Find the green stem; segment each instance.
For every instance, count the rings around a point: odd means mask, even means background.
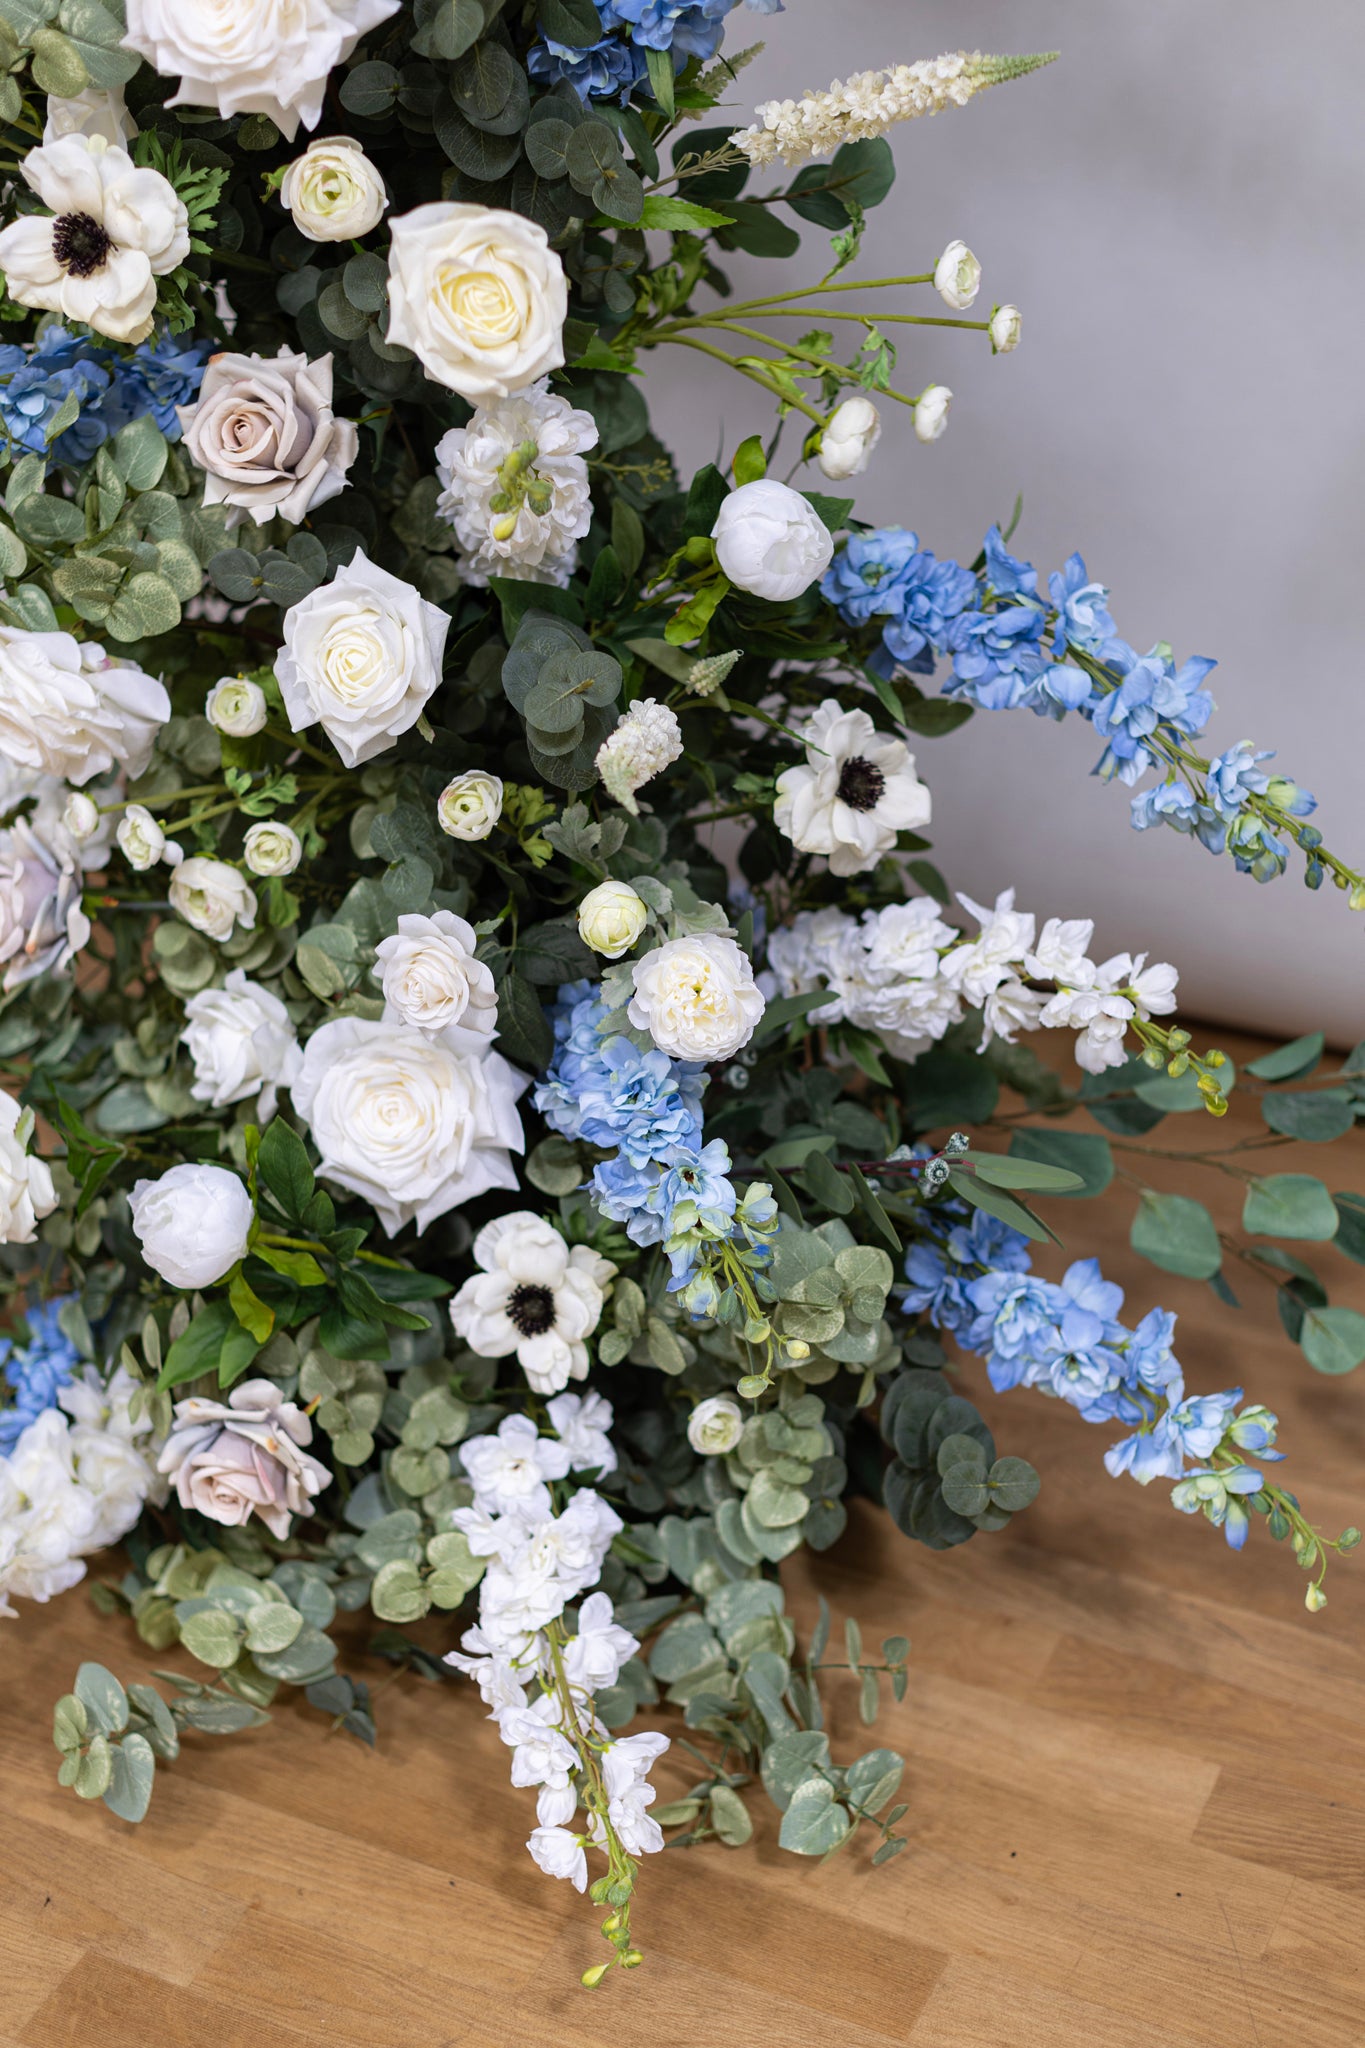
[[[261,1231],[255,1241],[276,1249],[301,1251],[326,1258],[335,1259],[335,1254],[319,1241],[292,1237],[269,1231]],[[403,1261],[368,1251],[362,1248],[354,1256],[360,1260],[394,1270],[407,1270]]]
[[[781,402],[799,410],[817,424],[824,425],[823,415],[807,402],[782,390],[775,380],[749,365],[717,348],[685,335],[668,335],[657,337],[664,343],[691,349],[704,353],[725,364],[758,384]],[[653,345],[653,337],[644,344]]]

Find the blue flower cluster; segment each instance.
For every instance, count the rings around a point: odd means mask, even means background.
[[[60,1389],[68,1383],[79,1364],[79,1352],[59,1328],[58,1317],[67,1297],[26,1311],[29,1338],[23,1346],[16,1346],[8,1338],[0,1341],[0,1456],[10,1453],[24,1429],[46,1410],[55,1406]]]
[[[1172,1501],[1184,1512],[1202,1511],[1240,1549],[1249,1527],[1244,1500],[1262,1489],[1262,1476],[1250,1466],[1209,1465],[1214,1452],[1234,1449],[1274,1461],[1277,1418],[1262,1406],[1238,1412],[1244,1391],[1237,1387],[1211,1396],[1188,1396],[1171,1344],[1176,1316],[1154,1308],[1130,1331],[1119,1319],[1124,1291],[1104,1278],[1094,1258],[1073,1263],[1059,1285],[1032,1273],[1027,1239],[984,1213],[952,1202],[925,1212],[937,1236],[912,1243],[906,1255],[905,1312],[928,1313],[935,1325],[952,1333],[963,1347],[985,1356],[990,1382],[998,1392],[1024,1385],[1069,1402],[1087,1422],[1123,1422],[1133,1431],[1105,1452],[1106,1469],[1115,1476],[1126,1472],[1143,1484],[1162,1477],[1177,1480]]]
[[[555,83],[562,80],[571,83],[581,99],[626,99],[647,74],[646,49],[671,52],[675,71],[681,72],[691,57],[709,61],[720,47],[726,18],[741,0],[596,0],[603,36],[583,49],[545,38],[533,45],[527,61],[531,75]],[[783,0],[743,0],[750,9],[764,15],[782,10]]]
[[[212,343],[206,341],[183,343],[167,331],[126,354],[92,336],[75,335],[54,323],[33,344],[0,344],[0,430],[8,443],[2,455],[11,461],[26,453],[48,455],[62,465],[79,466],[90,460],[105,440],[136,419],[149,415],[169,440],[181,437],[175,407],[195,402]],[[79,416],[49,445],[50,426],[73,393],[80,407]]]

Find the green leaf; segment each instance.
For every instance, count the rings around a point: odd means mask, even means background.
[[[987,1155],[972,1153],[970,1157],[978,1178],[998,1187],[1065,1193],[1074,1193],[1083,1185],[1081,1176],[1066,1167],[1013,1155]]]
[[[553,1033],[539,998],[530,984],[519,974],[511,973],[499,984],[498,1043],[500,1052],[515,1064],[538,1072],[548,1064],[553,1050]]]
[[[1320,1060],[1325,1044],[1324,1033],[1316,1032],[1298,1038],[1248,1063],[1246,1071],[1259,1079],[1275,1082],[1299,1079],[1311,1072]]]
[[[116,1735],[126,1728],[129,1716],[128,1701],[124,1688],[115,1675],[97,1662],[84,1662],[79,1667],[73,1692],[85,1710],[89,1726],[106,1735]]]
[[[851,1821],[845,1808],[837,1803],[833,1785],[824,1777],[810,1777],[797,1786],[790,1799],[779,1830],[779,1846],[796,1854],[807,1856],[824,1855],[841,1844],[849,1832]]]
[[[662,114],[671,122],[675,111],[674,81],[675,77],[671,50],[645,48],[649,88]]]
[[[185,1648],[201,1662],[217,1669],[228,1669],[237,1661],[242,1645],[242,1625],[232,1613],[220,1608],[209,1608],[190,1615],[181,1625],[181,1641]]]
[[[140,492],[155,488],[165,469],[169,453],[168,443],[150,415],[145,415],[120,430],[109,445],[113,461],[120,477],[129,490]]]
[[[239,1271],[233,1277],[229,1286],[229,1301],[237,1321],[256,1341],[257,1346],[264,1344],[272,1334],[275,1322],[274,1311],[258,1297]]]
[[[730,225],[732,217],[687,200],[658,193],[646,194],[643,210],[638,225],[641,229],[677,232],[692,232]]]
[[[1334,1241],[1338,1249],[1357,1264],[1365,1264],[1365,1196],[1343,1191],[1333,1193],[1333,1200],[1339,1216],[1339,1227]]]
[[[1057,1241],[1053,1232],[1025,1206],[1003,1191],[982,1183],[974,1176],[958,1168],[953,1168],[949,1175],[949,1183],[955,1191],[971,1204],[982,1209],[1034,1241]]]
[[[1012,1515],[1030,1505],[1040,1490],[1040,1477],[1032,1465],[1019,1457],[1006,1457],[998,1460],[990,1467],[987,1478],[992,1504]]]
[[[763,1752],[761,1772],[765,1790],[775,1806],[785,1812],[797,1787],[811,1778],[818,1769],[830,1767],[829,1736],[817,1730],[801,1730],[780,1736],[770,1743]],[[817,1661],[823,1650],[823,1644],[819,1651],[813,1651]]]
[[[1260,1099],[1264,1121],[1272,1130],[1306,1142],[1320,1143],[1331,1142],[1353,1129],[1355,1118],[1354,1100],[1346,1090],[1266,1094]]]
[[[1309,1309],[1304,1315],[1299,1340],[1306,1357],[1316,1371],[1336,1376],[1352,1371],[1365,1360],[1365,1316],[1349,1308],[1322,1307]]]
[[[246,1619],[246,1648],[254,1655],[263,1652],[277,1652],[287,1649],[298,1637],[304,1625],[304,1617],[289,1605],[272,1601],[256,1605]]]
[[[214,1370],[217,1365],[227,1333],[240,1327],[229,1302],[218,1300],[208,1305],[193,1319],[183,1335],[170,1346],[156,1384],[158,1389],[170,1388]]]
[[[305,1287],[327,1285],[327,1275],[311,1253],[288,1251],[256,1243],[251,1250],[251,1256],[260,1260],[273,1270]]]
[[[1010,1157],[1035,1160],[1066,1169],[1075,1175],[1079,1183],[1077,1187],[1055,1190],[1065,1198],[1081,1199],[1102,1193],[1112,1180],[1114,1169],[1113,1156],[1107,1139],[1097,1134],[1032,1127],[1015,1130],[1010,1141]]]
[[[77,1750],[85,1739],[89,1725],[87,1711],[79,1696],[72,1692],[59,1700],[54,1708],[53,1743],[63,1754]]]
[[[318,1627],[305,1623],[293,1642],[281,1651],[256,1653],[255,1661],[260,1671],[269,1678],[298,1685],[305,1685],[328,1674],[334,1667],[335,1648],[329,1637]]]
[[[841,1216],[850,1213],[856,1205],[856,1196],[847,1178],[839,1173],[822,1152],[814,1151],[809,1155],[800,1171],[802,1180],[812,1199],[822,1208],[834,1215]]]
[[[87,1800],[102,1798],[113,1778],[113,1754],[107,1738],[99,1733],[92,1740],[86,1754],[79,1760],[75,1774],[70,1782],[78,1797]]]
[[[896,1752],[885,1747],[865,1754],[847,1768],[844,1788],[850,1801],[870,1814],[876,1814],[893,1798],[900,1785],[905,1769],[905,1760]]]
[[[258,1174],[290,1219],[299,1220],[315,1189],[315,1178],[303,1140],[287,1122],[276,1117],[263,1133],[258,1158]]]
[[[841,200],[845,194],[864,210],[872,208],[888,195],[895,178],[895,161],[888,143],[879,137],[842,144],[829,164],[813,164],[802,169],[789,187],[786,197],[794,212],[814,223],[837,231],[851,216]]]
[[[753,1832],[752,1821],[744,1802],[732,1787],[717,1784],[712,1789],[710,1799],[711,1822],[719,1839],[728,1846],[740,1846],[750,1840]]]
[[[105,1805],[119,1818],[130,1823],[139,1823],[147,1813],[155,1777],[155,1757],[152,1747],[142,1733],[128,1733],[113,1750],[111,1780],[103,1795]]]
[[[1222,1265],[1222,1252],[1213,1218],[1203,1204],[1188,1197],[1143,1190],[1130,1231],[1131,1248],[1162,1269],[1188,1278],[1210,1279]]]
[[[403,1624],[417,1620],[429,1611],[431,1600],[417,1565],[406,1559],[393,1559],[382,1567],[376,1575],[371,1587],[370,1604],[375,1615],[382,1620]]]
[[[1335,1236],[1338,1226],[1337,1211],[1325,1186],[1316,1178],[1300,1174],[1280,1174],[1254,1180],[1245,1197],[1241,1225],[1249,1234],[1325,1242]]]

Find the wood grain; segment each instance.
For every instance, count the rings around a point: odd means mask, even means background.
[[[797,1560],[786,1576],[793,1611],[808,1621],[818,1589],[875,1638],[896,1631],[912,1637],[911,1688],[875,1735],[906,1753],[909,1850],[882,1872],[855,1854],[814,1869],[779,1854],[765,1809],[751,1850],[671,1853],[650,1866],[636,1915],[646,1967],[589,1995],[576,1976],[598,1954],[592,1909],[536,1872],[521,1846],[534,1818],[472,1690],[402,1680],[383,1695],[379,1752],[325,1734],[315,1714],[286,1706],[271,1728],[219,1743],[191,1736],[138,1830],[57,1790],[49,1711],[86,1655],[134,1676],[149,1660],[128,1628],[99,1620],[78,1592],[7,1627],[0,1707],[0,2048],[511,2048],[550,2040],[577,2048],[1170,2048],[1360,2048],[1365,2039],[1365,1558],[1335,1563],[1324,1615],[1303,1614],[1300,1573],[1257,1523],[1240,1558],[1211,1529],[1173,1513],[1163,1485],[1144,1491],[1103,1474],[1104,1434],[1032,1395],[993,1396],[971,1360],[963,1373],[1004,1449],[1032,1458],[1044,1475],[1041,1499],[1009,1532],[939,1556],[908,1545],[865,1503],[833,1554]],[[1127,1250],[1133,1192],[1116,1186],[1101,1203],[1051,1211],[1061,1231],[1127,1287],[1134,1316],[1159,1300],[1182,1313],[1177,1347],[1192,1389],[1240,1383],[1281,1412],[1286,1480],[1325,1523],[1365,1520],[1365,1381],[1319,1379],[1281,1335],[1270,1289],[1239,1273],[1240,1314],[1213,1304],[1205,1287],[1156,1274]],[[1329,1184],[1365,1186],[1365,1139],[1325,1154],[1300,1146],[1273,1155],[1274,1170],[1328,1170]],[[1339,1302],[1365,1306],[1360,1270],[1329,1248],[1310,1248]],[[1224,1127],[1172,1119],[1154,1135],[1159,1144],[1221,1143],[1251,1111],[1237,1107]],[[834,1683],[836,1754],[860,1743],[852,1693]],[[1235,1222],[1239,1191],[1208,1192],[1221,1222]],[[1181,1187],[1180,1166],[1157,1160],[1148,1177]]]

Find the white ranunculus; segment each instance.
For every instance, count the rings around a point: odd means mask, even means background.
[[[550,394],[543,380],[519,395],[477,410],[468,426],[450,430],[436,446],[436,465],[442,488],[436,511],[453,526],[464,554],[459,567],[466,581],[482,588],[490,575],[511,574],[521,579],[566,585],[577,561],[577,543],[588,531],[592,514],[586,453],[599,438],[593,416]]]
[[[421,1232],[437,1217],[493,1187],[516,1188],[517,1180],[508,1151],[524,1149],[524,1137],[515,1104],[530,1082],[493,1050],[480,1057],[463,1056],[401,1024],[341,1018],[322,1026],[309,1040],[290,1092],[298,1112],[308,1123],[321,1156],[320,1174],[371,1203],[390,1237],[412,1221]]]
[[[247,930],[254,929],[258,899],[236,868],[210,857],[195,856],[176,865],[168,887],[169,901],[184,921],[220,943],[231,937],[236,924]]]
[[[124,148],[110,147],[103,137],[71,133],[29,150],[20,167],[24,178],[51,214],[22,214],[0,232],[0,263],[10,298],[21,305],[56,312],[118,342],[141,342],[152,332],[158,278],[178,268],[191,250],[186,209],[168,180],[155,170],[136,167]]]
[[[648,1033],[656,1046],[673,1058],[705,1064],[730,1058],[748,1042],[766,1006],[754,981],[751,962],[734,940],[713,932],[673,939],[647,953],[632,966],[634,995],[628,1006],[629,1022]]]
[[[701,1455],[715,1456],[731,1452],[739,1442],[743,1429],[743,1415],[738,1402],[729,1396],[719,1395],[702,1400],[693,1409],[687,1425],[687,1435],[691,1447]]]
[[[355,138],[347,136],[318,137],[287,169],[280,187],[280,200],[288,208],[298,231],[312,241],[325,243],[359,239],[377,226],[387,207],[384,181]]]
[[[845,398],[825,424],[817,456],[820,469],[830,480],[841,481],[864,472],[880,438],[882,427],[878,409],[864,393]]]
[[[288,611],[284,621],[284,645],[276,661],[276,672],[291,728],[297,733],[319,721],[348,769],[387,751],[395,739],[415,725],[439,683],[450,615],[421,597],[413,587],[375,564],[358,548],[351,562]]]
[[[260,877],[283,876],[294,872],[302,857],[302,842],[292,827],[282,821],[262,821],[251,826],[245,834],[243,856],[246,865],[250,872]]]
[[[180,86],[168,105],[216,106],[222,116],[256,112],[272,119],[287,141],[295,137],[300,119],[311,130],[320,119],[329,72],[349,55],[361,37],[396,12],[402,0],[127,0],[127,47],[137,52],[163,77],[180,77]]]
[[[913,421],[915,435],[922,443],[931,443],[942,437],[947,425],[953,394],[949,388],[940,384],[931,384],[921,393],[914,406]]]
[[[176,1403],[174,1427],[159,1456],[158,1469],[172,1479],[180,1503],[225,1526],[243,1526],[255,1512],[279,1541],[288,1538],[292,1516],[313,1514],[312,1498],[331,1482],[330,1471],[304,1449],[312,1440],[312,1420],[292,1401],[282,1399],[279,1387],[267,1379],[251,1379],[233,1388],[225,1403],[194,1396]]]
[[[0,1091],[0,1244],[32,1243],[37,1221],[57,1207],[52,1174],[44,1160],[26,1150],[33,1123],[32,1112],[22,1110],[17,1100]]]
[[[96,642],[78,642],[66,632],[33,632],[0,626],[0,754],[14,763],[81,786],[119,766],[136,778],[148,765],[156,735],[171,715],[170,699],[162,685],[133,666],[113,661]]]
[[[207,476],[203,503],[227,505],[229,529],[249,520],[263,524],[273,515],[297,525],[310,512],[342,492],[360,446],[355,422],[337,418],[333,409],[333,358],[329,353],[311,362],[305,354],[283,349],[272,357],[225,352],[210,357],[195,403],[177,408],[187,455]]]
[[[161,859],[166,843],[164,830],[154,816],[142,805],[133,803],[126,806],[116,832],[117,843],[134,870],[140,872],[148,871]]]
[[[375,978],[382,982],[387,1016],[460,1053],[477,1054],[486,1051],[496,1030],[498,997],[490,968],[474,958],[478,937],[465,919],[445,910],[429,916],[408,913],[399,917],[397,933],[384,939],[376,948]]]
[[[994,354],[1012,352],[1018,345],[1021,337],[1022,317],[1018,306],[1008,303],[994,308],[989,324],[989,334]]]
[[[560,257],[550,249],[545,229],[519,214],[456,201],[425,204],[391,221],[389,342],[410,348],[433,379],[456,391],[473,406],[511,395],[564,364],[562,330],[567,310],[567,287]]]
[[[588,947],[610,961],[619,959],[636,943],[648,923],[648,909],[637,892],[626,884],[609,879],[590,890],[580,902],[577,921],[580,936]]]
[[[273,993],[248,979],[243,968],[230,971],[223,988],[205,989],[191,996],[185,1004],[186,1027],[180,1037],[192,1060],[195,1078],[189,1090],[194,1099],[218,1109],[259,1095],[258,1114],[263,1123],[273,1115],[277,1088],[288,1085],[300,1058],[293,1024],[282,1001]]]
[[[802,594],[829,566],[833,552],[833,537],[807,500],[785,484],[764,477],[738,487],[725,498],[712,531],[719,566],[732,585],[769,601],[786,602]]]
[[[932,797],[915,773],[914,760],[903,741],[878,731],[865,711],[844,709],[835,699],[826,699],[812,712],[804,728],[808,761],[783,771],[777,778],[774,822],[800,852],[826,855],[833,873],[845,877],[869,869],[894,849],[898,831],[917,830],[930,821]]]
[[[171,1285],[187,1290],[202,1289],[223,1278],[245,1255],[255,1214],[250,1193],[237,1174],[214,1164],[188,1161],[171,1168],[156,1178],[136,1181],[130,1197],[133,1230],[140,1243],[145,1262]]]
[[[62,972],[90,938],[91,925],[82,907],[82,874],[77,848],[62,834],[40,835],[28,819],[20,819],[0,836],[0,990],[9,991],[40,975]]]
[[[948,244],[938,261],[934,275],[934,286],[945,303],[954,310],[965,310],[973,304],[980,286],[981,265],[965,242],[957,238]]]
[[[447,786],[438,800],[438,823],[448,836],[469,842],[480,841],[489,836],[502,814],[504,785],[501,778],[488,772],[476,770],[457,775]]]
[[[571,1379],[585,1379],[590,1361],[585,1340],[597,1328],[616,1266],[585,1245],[570,1247],[552,1224],[530,1211],[517,1211],[494,1220],[474,1237],[473,1256],[481,1271],[465,1282],[449,1304],[454,1331],[481,1357],[502,1357],[515,1353],[533,1391],[546,1395],[559,1393]]]
[[[127,109],[122,86],[109,89],[90,86],[77,95],[67,98],[50,95],[46,102],[43,144],[51,144],[70,134],[102,138],[107,144],[126,150],[139,133]]]
[[[254,681],[238,678],[223,678],[209,691],[205,703],[205,716],[216,729],[230,737],[245,738],[253,736],[263,729],[268,719],[268,705],[264,690]]]

